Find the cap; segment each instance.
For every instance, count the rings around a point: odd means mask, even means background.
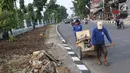
[[[103,27],[103,22],[102,21],[98,21],[97,23],[97,27],[98,29],[102,29]]]
[[[74,21],[77,22],[81,22],[78,20]]]

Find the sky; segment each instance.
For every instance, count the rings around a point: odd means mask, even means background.
[[[69,16],[73,13],[71,9],[69,8],[73,7],[72,1],[74,0],[57,0],[57,4],[63,5],[63,6],[67,8],[67,12],[69,15]]]
[[[74,1],[72,0],[57,0],[57,2],[56,3],[63,6],[67,9],[67,14],[68,12],[69,16],[73,13],[71,9],[69,8],[72,7],[73,7],[73,5],[71,1]],[[32,0],[23,0],[25,1],[25,5],[28,5],[28,3],[32,3],[34,1]],[[18,4],[19,2],[19,0],[17,0],[17,5],[20,5]],[[20,6],[18,6],[18,7],[19,7]]]

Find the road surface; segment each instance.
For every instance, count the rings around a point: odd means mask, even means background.
[[[104,25],[108,30],[112,39],[115,44],[115,46],[113,47],[108,48],[108,60],[110,64],[111,65],[107,67],[103,65],[99,66],[97,64],[97,59],[94,57],[86,57],[82,59],[84,60],[82,60],[85,65],[90,69],[91,73],[130,73],[130,47],[129,49],[130,45],[130,26],[128,25],[126,26],[127,28],[123,30],[118,30],[115,28],[117,27],[113,25],[115,24],[111,24],[105,23],[105,25]],[[76,49],[75,40],[71,25],[70,24],[66,24],[62,23],[58,28],[59,31],[64,38],[67,42],[73,49],[74,50]],[[96,22],[92,21],[94,22],[92,22],[88,25],[83,25],[83,29],[85,30],[86,29],[92,30],[93,27],[96,27]],[[106,42],[107,43],[108,43],[107,39]]]

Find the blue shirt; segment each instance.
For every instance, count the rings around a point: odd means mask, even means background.
[[[100,32],[97,27],[95,28],[94,28],[92,32],[91,43],[93,45],[98,44],[105,45],[105,41],[104,36],[105,35],[110,43],[112,43],[112,41],[108,33],[107,29],[103,27],[103,28]]]
[[[81,31],[82,31],[82,25],[80,23],[79,25],[74,25],[73,28],[73,30],[76,37],[76,32]]]

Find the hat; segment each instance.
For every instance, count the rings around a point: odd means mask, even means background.
[[[78,20],[74,21],[77,22],[81,22]]]
[[[98,29],[102,29],[103,27],[103,22],[102,21],[98,21],[97,23],[97,27]]]

